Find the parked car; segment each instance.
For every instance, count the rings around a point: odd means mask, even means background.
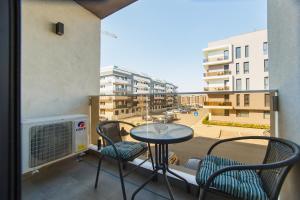
[[[187,114],[191,112],[189,109],[185,108],[186,109],[182,109],[181,108],[180,113]]]

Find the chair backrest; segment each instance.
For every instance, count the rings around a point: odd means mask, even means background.
[[[289,141],[277,138],[272,138],[269,142],[264,160],[264,164],[279,163],[278,168],[270,169],[265,169],[260,171],[259,174],[263,183],[263,186],[265,191],[271,200],[273,199],[277,199],[283,182],[289,171],[294,164],[299,161],[300,157],[299,150],[299,146]]]
[[[102,136],[103,140],[103,144],[104,146],[109,145],[107,141],[101,134],[103,134],[108,137],[111,141],[115,143],[118,142],[122,141],[122,139],[120,131],[120,123],[117,121],[104,121],[106,122],[101,122],[99,125],[99,130],[101,131],[100,136]]]

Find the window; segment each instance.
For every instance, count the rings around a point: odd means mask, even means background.
[[[264,105],[265,103],[265,107],[270,107],[270,94],[265,94],[265,96],[264,103],[265,101]]]
[[[250,90],[250,78],[246,78],[246,90]]]
[[[224,65],[224,71],[230,70],[229,69],[229,65]]]
[[[265,59],[264,62],[264,72],[268,72],[269,70],[269,65],[268,67],[269,64],[268,59]]]
[[[224,80],[224,84],[225,90],[229,90],[229,80]]]
[[[263,54],[266,55],[268,54],[268,42],[264,42],[263,45]]]
[[[115,112],[115,115],[119,115],[119,111],[117,109]]]
[[[229,116],[229,110],[224,110],[224,116]]]
[[[245,57],[249,57],[249,45],[246,45],[245,48]]]
[[[241,79],[236,79],[236,90],[240,91],[241,89],[242,91],[242,86]]]
[[[270,112],[268,111],[264,111],[264,119],[270,119]]]
[[[226,50],[224,52],[224,60],[228,59],[229,57],[229,52],[230,51]]]
[[[264,77],[264,88],[265,90],[269,89],[269,78],[268,77]]]
[[[240,106],[240,94],[237,94],[236,97],[236,105],[239,106]]]
[[[224,96],[224,100],[225,102],[229,102],[229,94],[225,94]]]
[[[105,114],[105,110],[101,109],[100,110],[100,114],[104,115]]]
[[[239,110],[236,111],[236,116],[239,117],[249,117],[249,111]]]
[[[240,68],[239,63],[236,63],[236,74],[239,74],[240,72]]]
[[[244,94],[244,106],[249,106],[250,104],[250,95],[248,94]]]
[[[244,62],[244,74],[248,74],[249,72],[249,62]]]
[[[236,55],[236,59],[242,58],[241,57],[241,47],[236,47],[236,52],[235,50]]]

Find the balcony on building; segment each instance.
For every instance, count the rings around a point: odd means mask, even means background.
[[[210,92],[221,91],[229,91],[230,89],[230,87],[228,86],[210,86],[208,87],[204,87],[204,91]]]
[[[224,45],[220,46],[210,47],[203,49],[203,66],[208,67],[206,66],[212,65],[216,65],[227,64],[231,62],[232,62],[232,45],[228,44],[229,45]]]

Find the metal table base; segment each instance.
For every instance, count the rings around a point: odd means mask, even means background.
[[[172,189],[167,176],[167,172],[168,172],[178,178],[185,182],[186,186],[187,192],[190,192],[190,186],[186,179],[185,179],[179,175],[169,169],[168,164],[168,157],[169,153],[168,148],[168,144],[155,144],[155,164],[152,176],[137,189],[133,194],[131,199],[134,200],[135,197],[139,191],[143,188],[150,182],[156,178],[157,178],[160,170],[162,171],[164,181],[165,181],[168,191],[169,195],[171,200],[174,200],[174,196],[172,190]]]

